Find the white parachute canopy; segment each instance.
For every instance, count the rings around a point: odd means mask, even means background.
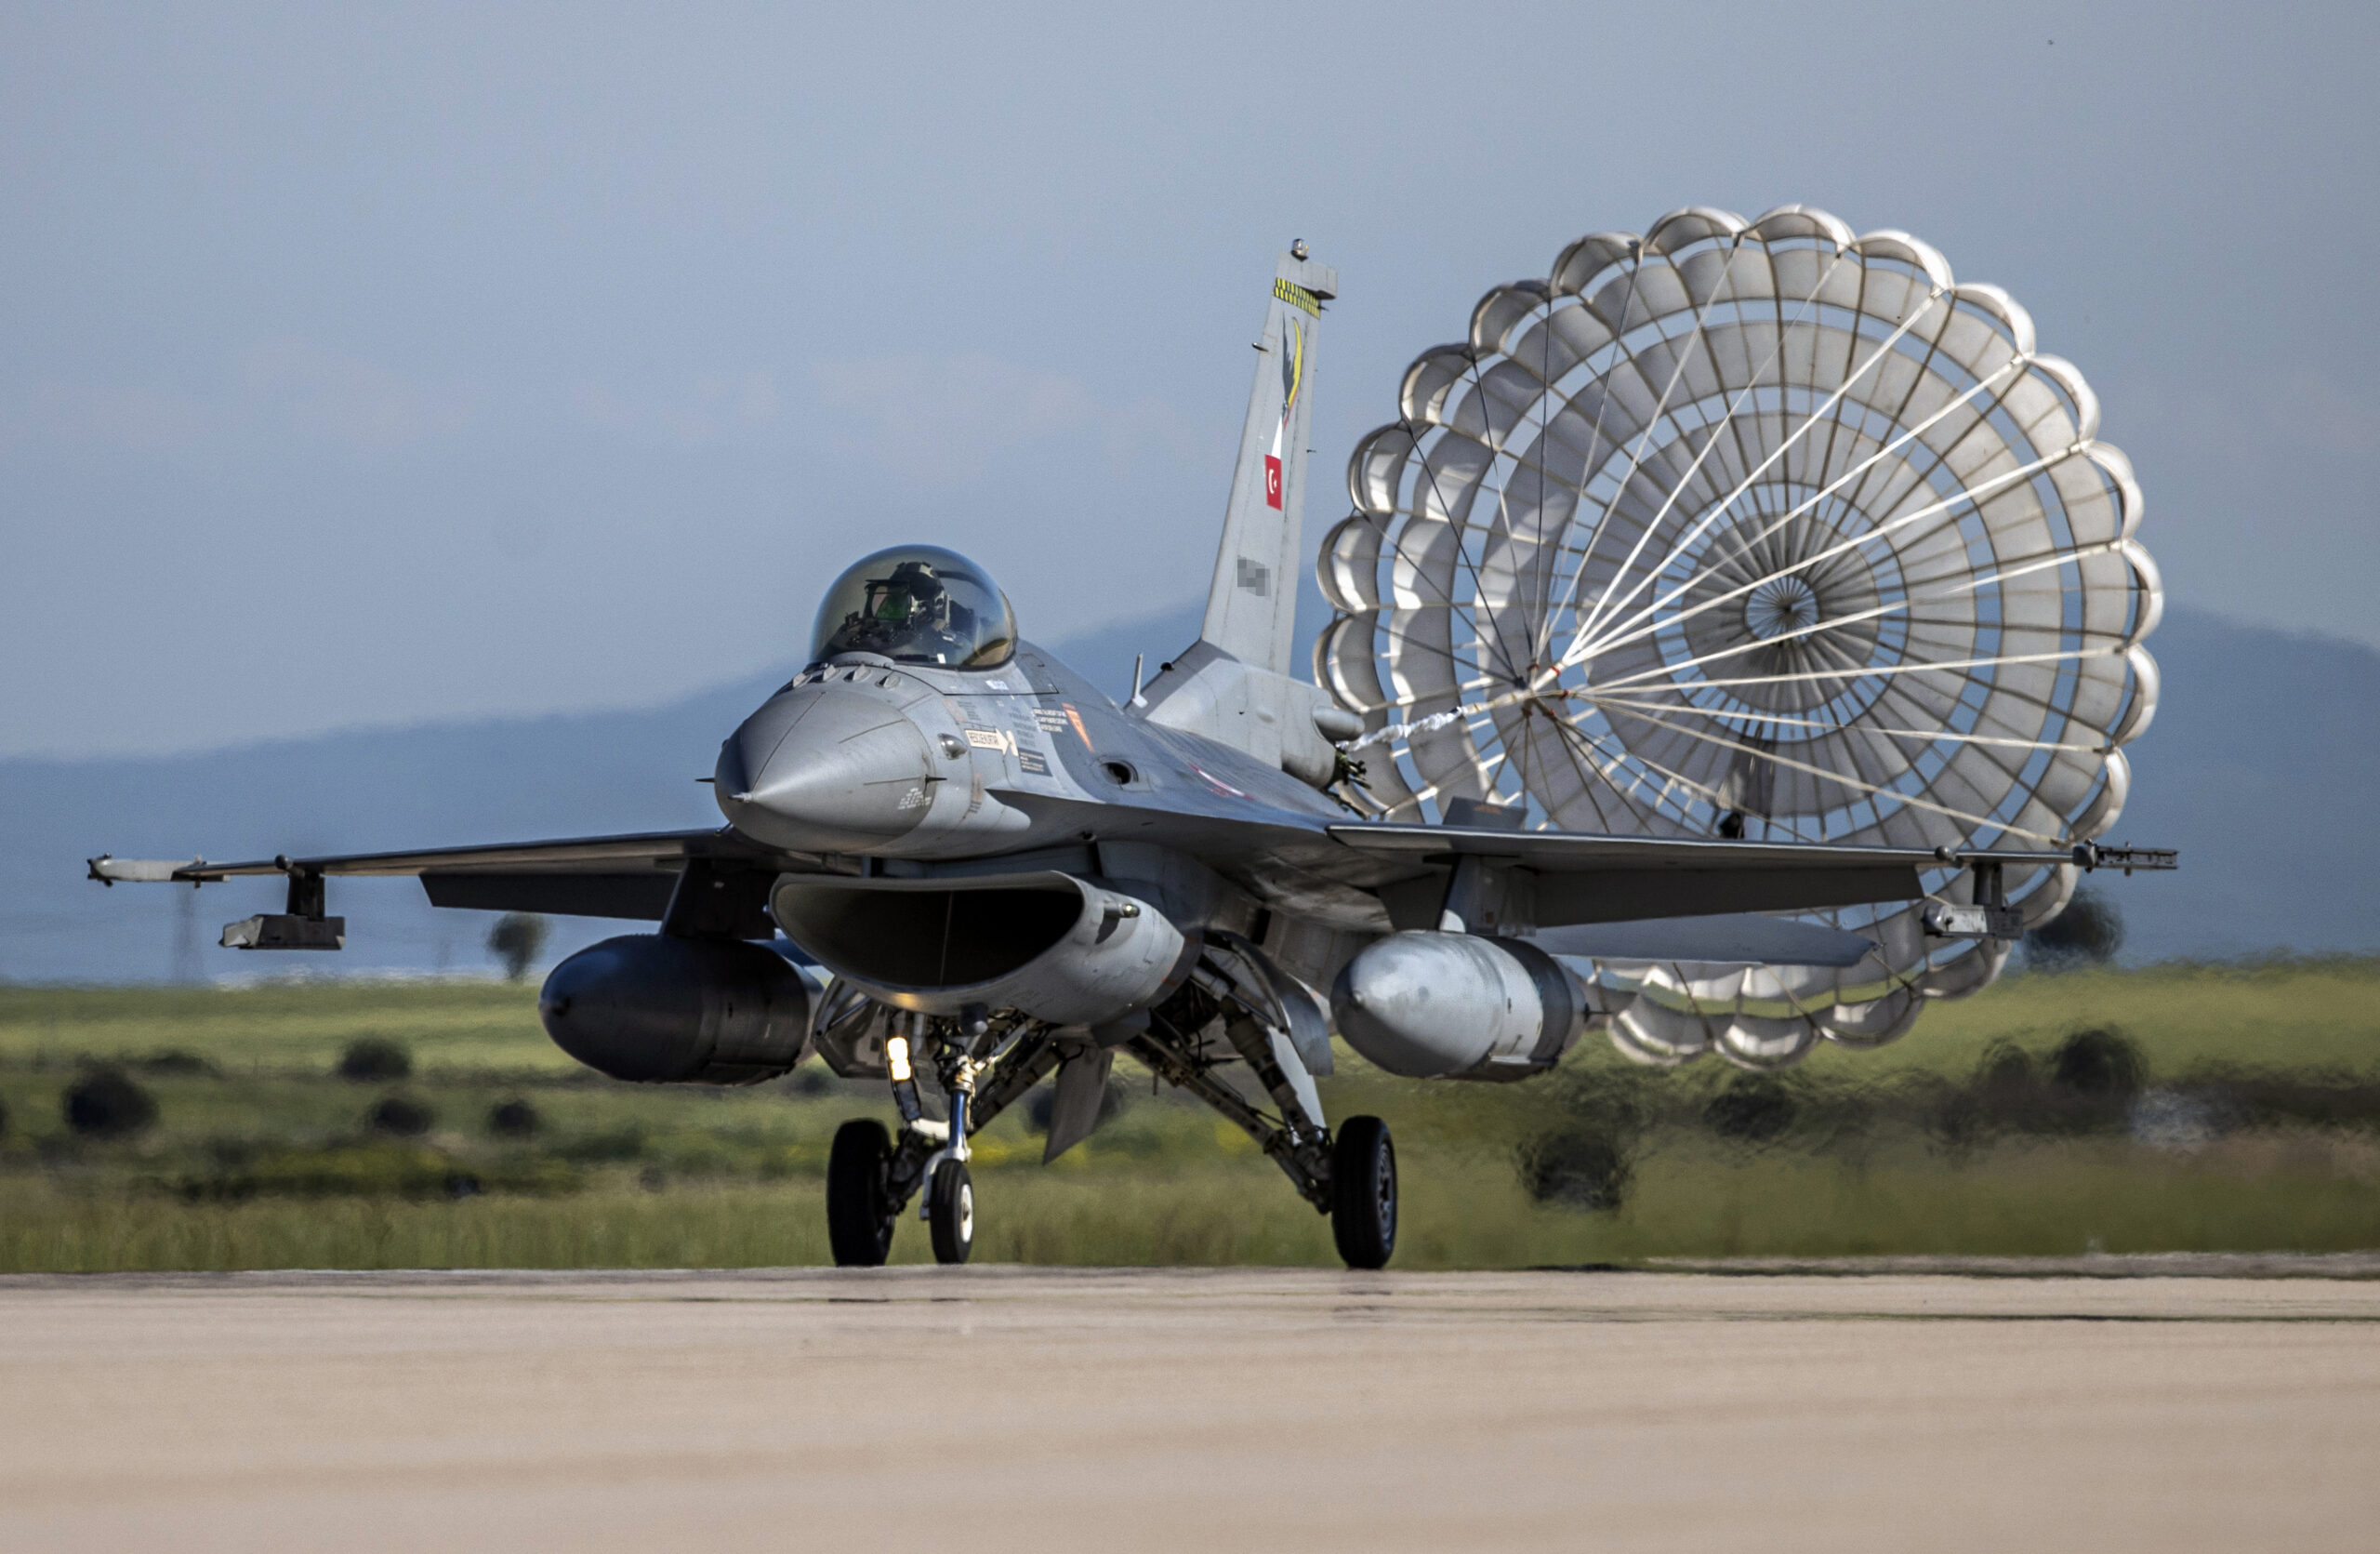
[[[2143,499],[2126,458],[2096,438],[2098,402],[2072,365],[2037,351],[2030,316],[1997,286],[1958,284],[1939,252],[1898,231],[1857,234],[1826,212],[1792,205],[1753,219],[1699,206],[1668,215],[1645,234],[1595,233],[1564,249],[1548,277],[1496,287],[1474,309],[1468,339],[1424,352],[1405,373],[1397,419],[1361,439],[1348,472],[1355,510],[1324,544],[1319,580],[1339,614],[1316,646],[1317,678],[1365,721],[1368,790],[1388,817],[1424,821],[1456,797],[1525,807],[1534,826],[1615,834],[2043,850],[2100,836],[2118,818],[2130,781],[2122,746],[2149,725],[2158,670],[2143,645],[2162,607],[2157,571],[2135,538]],[[1814,914],[1871,936],[1879,950],[1852,969],[1597,963],[1622,1050],[1664,1063],[1712,1051],[1758,1067],[1794,1062],[1819,1039],[1871,1045],[1905,1032],[1924,999],[1976,991],[1998,974],[2006,945],[1928,938],[1913,903]],[[2035,926],[2065,906],[2074,869],[2009,869],[2007,897]],[[1967,901],[1971,877],[1948,869],[1927,879],[1938,900]]]

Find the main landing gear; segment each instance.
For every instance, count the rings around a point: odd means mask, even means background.
[[[1395,1150],[1387,1124],[1377,1117],[1356,1116],[1344,1121],[1333,1144],[1330,1213],[1334,1240],[1341,1255],[1351,1268],[1376,1269],[1384,1267],[1394,1250],[1397,1225],[1397,1189]]]
[[[828,1229],[831,1252],[838,1266],[876,1267],[883,1264],[889,1254],[898,1206],[888,1189],[893,1145],[883,1124],[872,1119],[856,1119],[844,1122],[837,1132],[830,1149],[826,1180]]]
[[[970,1137],[1060,1066],[1062,1039],[1080,1044],[1083,1034],[1019,1019],[997,1028],[983,1016],[954,1018],[898,1014],[885,1043],[886,1061],[903,1125],[896,1138],[873,1119],[848,1121],[834,1136],[826,1182],[829,1240],[838,1266],[874,1267],[885,1263],[902,1207],[918,1196],[937,1262],[960,1265],[972,1255],[977,1215],[968,1162]],[[1271,1008],[1223,966],[1202,963],[1197,975],[1120,1046],[1169,1084],[1188,1091],[1248,1134],[1316,1210],[1329,1216],[1337,1250],[1351,1269],[1382,1268],[1395,1249],[1398,1201],[1395,1157],[1388,1125],[1376,1116],[1347,1117],[1335,1135],[1322,1123],[1313,1087]],[[947,1121],[924,1115],[912,1065],[931,1061],[950,1106]],[[1241,1066],[1263,1086],[1269,1109],[1226,1078]]]

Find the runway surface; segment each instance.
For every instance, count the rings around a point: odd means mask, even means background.
[[[0,1279],[0,1542],[17,1548],[996,1549],[1950,1549],[2368,1550],[2380,1544],[2380,1282],[2336,1278],[2075,1278],[1573,1273],[1360,1275],[1278,1270],[1063,1271],[978,1268],[695,1274],[370,1274]]]

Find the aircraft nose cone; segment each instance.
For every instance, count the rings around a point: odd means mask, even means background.
[[[890,702],[832,683],[784,691],[750,716],[723,745],[715,776],[716,799],[735,829],[761,842],[800,851],[864,850],[897,839],[916,828],[931,804],[932,754],[922,731]]]

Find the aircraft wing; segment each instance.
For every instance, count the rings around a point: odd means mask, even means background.
[[[1258,806],[1217,804],[1211,813],[1082,803],[1002,790],[1001,799],[1033,816],[1041,835],[1147,840],[1180,848],[1231,874],[1258,883],[1266,899],[1346,919],[1351,897],[1402,925],[1435,922],[1451,865],[1466,855],[1533,875],[1533,920],[1542,927],[1729,914],[1806,911],[1924,897],[1923,871],[1987,863],[2170,869],[2170,853],[2095,846],[2043,851],[1906,849],[1345,821]]]
[[[89,860],[89,877],[108,884],[135,881],[207,883],[236,877],[282,875],[316,880],[330,876],[417,876],[436,906],[654,920],[663,919],[681,871],[694,859],[766,869],[773,873],[793,860],[721,828],[395,852],[301,857],[226,863],[101,857]]]
[[[1443,865],[1466,855],[1517,867],[1535,874],[1535,917],[1541,925],[1572,924],[1723,913],[1803,910],[1923,897],[1920,870],[1946,863],[1930,851],[1672,838],[1619,837],[1580,833],[1348,822],[1329,827],[1332,839],[1360,851]]]

